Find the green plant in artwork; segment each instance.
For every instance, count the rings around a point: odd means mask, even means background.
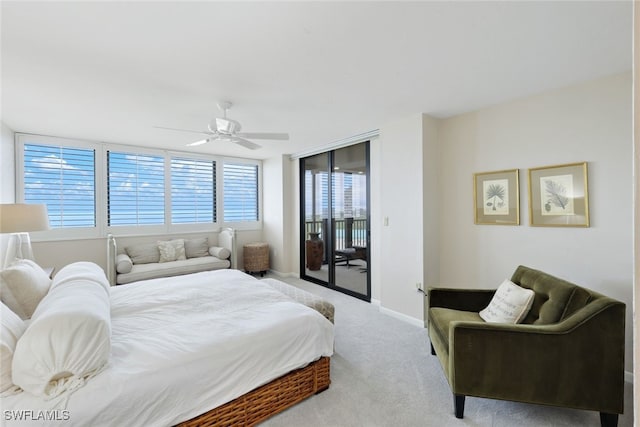
[[[492,184],[488,186],[486,192],[486,196],[485,198],[487,206],[493,208],[491,209],[495,211],[498,207],[502,207],[504,205],[505,193],[505,187],[501,185],[497,184]]]

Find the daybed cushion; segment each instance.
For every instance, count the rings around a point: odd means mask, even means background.
[[[487,307],[478,313],[485,321],[495,323],[508,323],[513,324],[520,323],[527,315],[532,305],[535,294],[533,290],[520,287],[509,280],[504,280],[502,284],[497,289],[491,301]]]
[[[130,273],[118,274],[116,280],[117,284],[125,284],[137,281],[152,279],[160,277],[167,277],[218,269],[224,269],[230,267],[230,261],[207,255],[206,257],[195,258],[167,263],[139,264],[134,264]]]
[[[207,256],[209,255],[209,243],[207,237],[198,238],[188,239],[184,240],[184,243],[186,258],[195,258]],[[218,258],[224,258],[223,256]]]
[[[10,392],[14,385],[12,381],[12,360],[16,345],[25,330],[25,325],[24,321],[4,304],[0,303],[0,319],[1,323],[0,340],[0,393]]]
[[[130,258],[134,264],[139,264],[158,263],[160,259],[160,254],[157,243],[149,243],[145,244],[132,245],[125,247],[125,251]]]
[[[38,306],[32,317],[31,323],[18,342],[15,351],[12,366],[13,382],[24,390],[34,395],[49,399],[66,392],[70,392],[84,385],[85,381],[99,372],[108,361],[111,347],[110,300],[107,281],[103,271],[97,265],[89,263],[79,263],[66,266],[57,274],[49,292]]]
[[[184,244],[184,239],[176,239],[168,241],[159,241],[157,242],[160,255],[159,262],[162,263],[169,262],[186,259]]]
[[[51,284],[51,280],[45,271],[37,264],[34,261],[26,259],[15,260],[7,269],[0,272],[0,277],[3,279],[1,284],[3,288],[1,292],[3,302],[15,313],[23,319],[27,319],[31,317],[39,303],[47,293]]]

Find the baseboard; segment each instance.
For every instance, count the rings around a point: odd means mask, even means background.
[[[280,277],[287,277],[294,278],[298,278],[300,277],[298,273],[292,272],[287,272],[289,273],[280,272],[272,269],[268,271]]]
[[[401,320],[418,327],[423,328],[424,324],[423,320],[412,317],[380,306],[378,310],[382,313]]]
[[[633,372],[625,371],[625,382],[633,384],[634,382],[634,377]]]
[[[380,300],[375,299],[371,299],[370,303],[374,306],[380,307],[381,305]]]

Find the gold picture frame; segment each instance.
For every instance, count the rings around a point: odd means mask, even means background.
[[[474,223],[482,225],[519,225],[520,221],[519,206],[520,206],[519,193],[519,169],[517,169],[478,173],[474,173]]]
[[[587,162],[581,162],[560,165],[532,168],[528,170],[529,210],[530,226],[558,227],[589,227],[588,173]]]

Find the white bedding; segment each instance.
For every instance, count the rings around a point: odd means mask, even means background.
[[[151,280],[111,288],[112,348],[107,368],[65,399],[44,401],[26,392],[2,398],[2,422],[7,425],[148,426],[168,426],[187,420],[229,401],[296,368],[302,367],[322,356],[331,356],[333,352],[333,326],[328,320],[314,310],[297,303],[254,278],[236,270],[219,270],[183,276]],[[65,421],[14,421],[17,414],[31,418],[56,417]],[[39,412],[54,409],[58,412]]]

